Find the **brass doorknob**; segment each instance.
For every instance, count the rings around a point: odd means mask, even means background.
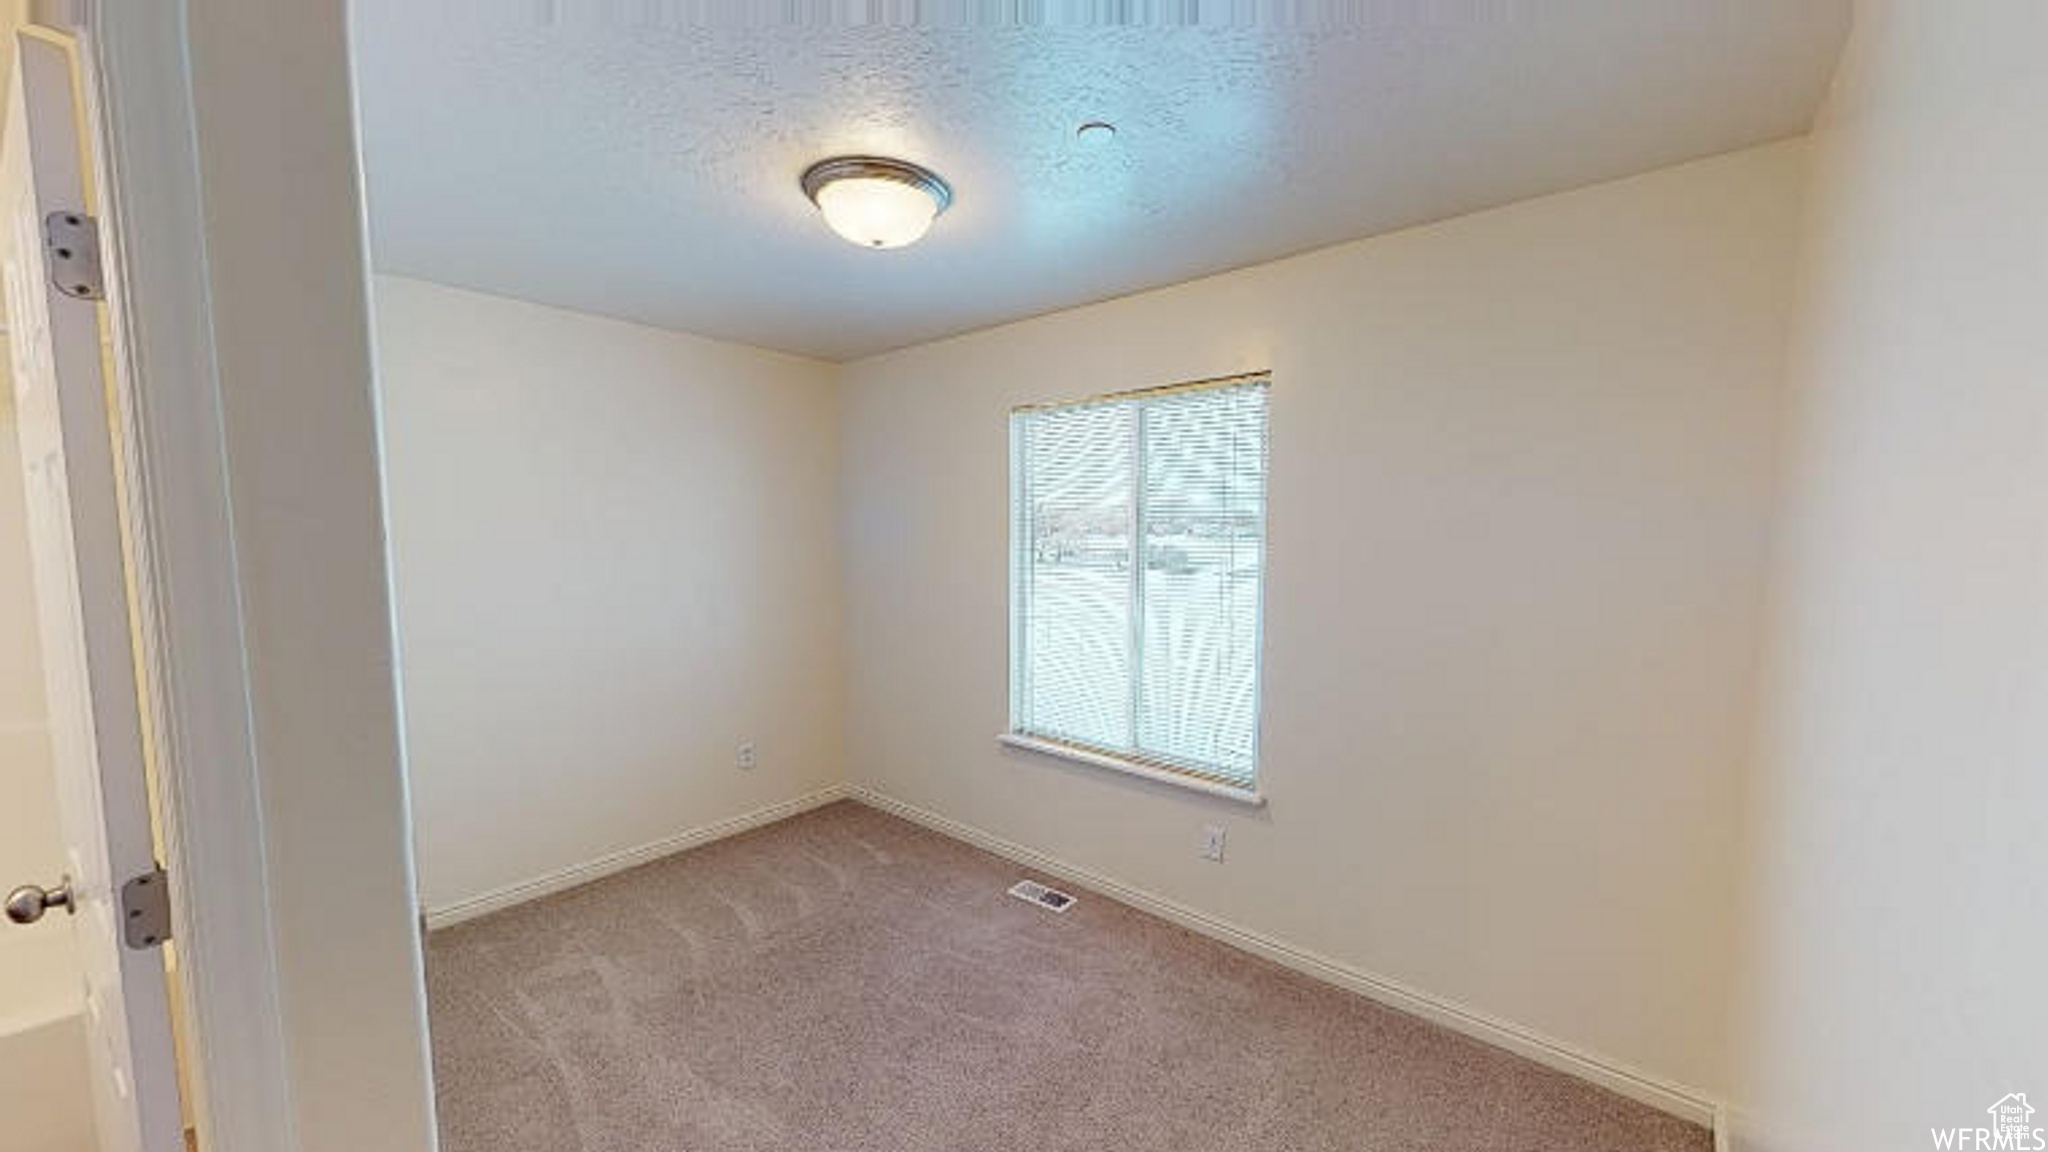
[[[35,923],[52,907],[63,907],[69,914],[74,911],[69,877],[67,876],[54,889],[45,889],[36,885],[24,885],[16,888],[7,895],[5,902],[5,914],[12,923],[24,925]]]

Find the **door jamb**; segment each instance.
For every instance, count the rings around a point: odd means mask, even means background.
[[[184,1],[85,4],[78,33],[101,189],[101,227],[114,346],[114,416],[122,432],[130,536],[159,773],[157,802],[172,885],[176,988],[187,1017],[192,1095],[185,1105],[209,1152],[283,1152],[299,1147],[268,884],[250,680],[230,508],[223,427]]]

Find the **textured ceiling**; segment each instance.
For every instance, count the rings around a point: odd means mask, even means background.
[[[1107,25],[1042,18],[1048,4],[1023,8],[1040,21],[935,19],[945,4],[875,5],[885,18],[857,27],[830,20],[843,5],[798,4],[701,6],[644,0],[354,0],[374,255],[378,269],[825,358],[848,358],[1798,133],[1810,124],[1847,26],[1847,0],[1387,0],[1344,6],[1351,19],[1286,26],[1266,17],[1304,5],[1159,3],[1177,15],[1227,13],[1216,23],[1139,20]],[[958,199],[922,244],[896,251],[861,251],[830,234],[797,187],[811,161],[844,152],[882,152],[930,165],[954,183]],[[1096,118],[1119,128],[1107,147],[1078,142],[1074,128]],[[1151,3],[1083,6],[1151,14]],[[961,5],[974,16],[1017,5]]]

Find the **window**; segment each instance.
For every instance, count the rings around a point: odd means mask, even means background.
[[[1022,408],[1012,414],[1011,742],[1152,775],[1165,773],[1227,792],[1251,794],[1256,784],[1262,598],[1265,562],[1268,379],[1261,375],[1123,394],[1068,405]]]

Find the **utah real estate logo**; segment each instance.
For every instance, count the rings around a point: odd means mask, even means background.
[[[2048,1152],[2048,1131],[2033,1125],[2032,1117],[2036,1109],[2028,1104],[2025,1093],[2010,1093],[1993,1104],[1987,1111],[1990,1117],[1989,1127],[1930,1129],[1936,1149],[1960,1152]]]

